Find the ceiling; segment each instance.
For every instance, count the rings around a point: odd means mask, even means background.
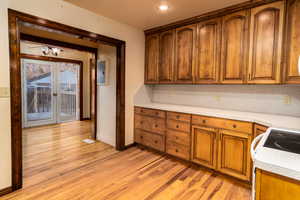
[[[214,10],[222,8],[235,4],[247,1],[245,0],[63,0],[78,6],[89,10],[100,15],[116,20],[120,22],[125,23],[144,30],[173,22],[191,17],[208,12]],[[158,7],[162,1],[167,3],[169,5],[170,9],[164,12],[159,11]]]

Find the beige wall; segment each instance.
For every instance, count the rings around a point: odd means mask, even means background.
[[[9,87],[9,73],[8,34],[7,11],[8,7],[16,10],[38,16],[72,26],[126,41],[126,102],[125,107],[126,117],[126,128],[125,132],[127,145],[133,142],[133,101],[135,93],[143,86],[144,58],[144,35],[142,30],[139,30],[127,25],[119,23],[115,21],[95,14],[67,3],[60,0],[1,0],[0,3],[0,53],[0,87]],[[1,109],[0,121],[0,189],[7,187],[11,185],[11,157],[10,153],[11,149],[10,121],[10,98],[0,98],[0,111]]]
[[[90,59],[93,55],[91,53],[87,52],[70,49],[62,48],[63,50],[58,57],[63,58],[75,60],[79,60],[83,62],[83,89],[82,87],[83,93],[83,117],[85,118],[89,118],[90,116],[90,63]],[[41,44],[29,42],[27,41],[22,41],[21,44],[21,53],[24,53],[34,55],[43,55],[42,50],[43,49],[39,48]],[[57,56],[48,55],[51,57],[55,57]]]
[[[107,62],[106,63],[107,82],[103,85],[97,85],[97,93],[98,97],[97,100],[98,120],[97,139],[105,143],[115,146],[116,142],[116,48],[111,46],[104,45],[100,45],[98,49],[98,60]]]

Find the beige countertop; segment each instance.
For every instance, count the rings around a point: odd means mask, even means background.
[[[257,123],[263,125],[270,127],[280,128],[294,130],[300,130],[300,117],[295,117],[282,115],[270,114],[257,113],[228,110],[208,108],[203,107],[189,106],[178,105],[168,104],[152,103],[147,104],[135,104],[135,106],[143,107],[147,108],[158,109],[168,111],[179,112],[207,116],[223,118],[230,119]]]

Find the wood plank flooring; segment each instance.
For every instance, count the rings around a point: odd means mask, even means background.
[[[92,144],[86,144],[81,142],[81,140],[88,137],[90,126],[89,122],[74,122],[64,124],[28,129],[24,130],[24,188],[20,190],[0,198],[5,200],[12,199],[18,199],[27,200],[31,199],[54,200],[75,200],[79,199],[94,200],[141,200],[145,199],[166,200],[184,200],[201,199],[205,200],[209,199],[220,200],[250,200],[251,191],[235,180],[222,176],[216,174],[206,169],[177,160],[171,157],[136,147],[133,147],[123,152],[119,152],[109,145],[99,142]]]

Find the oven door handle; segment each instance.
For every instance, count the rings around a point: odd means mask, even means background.
[[[256,137],[253,141],[251,145],[251,156],[253,161],[254,161],[255,153],[256,155],[255,148],[256,144],[260,141],[265,134],[266,133],[262,134],[261,134]]]

